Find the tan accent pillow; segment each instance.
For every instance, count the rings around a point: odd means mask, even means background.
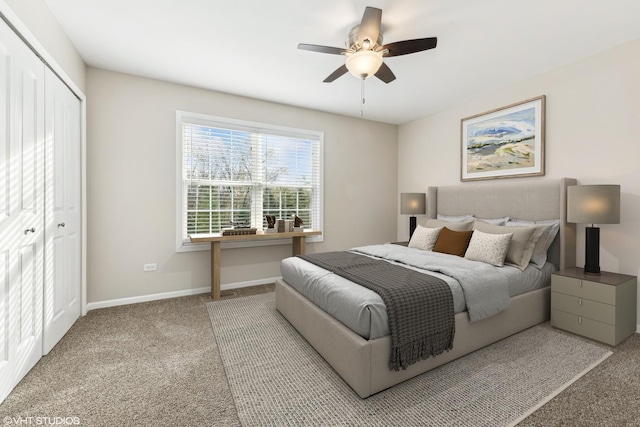
[[[435,244],[441,231],[442,227],[436,228],[427,228],[418,224],[409,242],[408,247],[415,248],[427,251],[432,251]]]
[[[457,231],[451,230],[447,227],[443,227],[434,246],[433,251],[454,255],[462,257],[464,256],[470,241],[473,231]]]
[[[513,233],[511,241],[505,260],[505,264],[513,265],[524,271],[531,259],[535,245],[545,229],[545,226],[518,227],[510,227],[493,225],[480,221],[475,221],[474,228],[483,232],[491,234],[506,234]]]
[[[454,231],[469,231],[473,229],[474,220],[472,220],[461,222],[455,222],[455,223],[442,220],[434,219],[427,219],[424,225],[425,227],[430,228],[446,227]]]
[[[467,259],[487,263],[499,267],[503,267],[513,234],[494,234],[484,233],[478,230],[474,230],[466,252],[464,256]]]

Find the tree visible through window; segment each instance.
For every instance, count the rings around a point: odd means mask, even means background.
[[[257,228],[266,228],[265,215],[270,214],[283,219],[290,219],[295,214],[303,220],[306,228],[320,229],[321,225],[321,185],[320,172],[322,133],[275,127],[178,112],[177,120],[182,157],[181,167],[182,195],[182,242],[188,242],[188,234],[216,233],[235,224],[245,223]]]

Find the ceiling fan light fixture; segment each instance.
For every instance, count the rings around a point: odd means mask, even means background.
[[[374,75],[380,68],[383,62],[382,54],[378,52],[370,50],[360,50],[348,56],[345,64],[350,73],[356,77],[359,78],[365,79]]]
[[[382,10],[374,7],[366,7],[361,22],[350,30],[345,47],[341,48],[300,43],[298,49],[307,50],[322,53],[346,56],[346,61],[322,82],[331,83],[348,72],[363,81],[373,75],[386,84],[396,80],[395,76],[387,64],[382,59],[386,58],[410,54],[436,48],[438,38],[434,37],[399,41],[383,45],[383,36],[381,30],[381,24]]]

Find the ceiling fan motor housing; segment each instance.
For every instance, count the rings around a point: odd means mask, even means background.
[[[360,25],[355,25],[350,31],[348,37],[347,43],[347,47],[356,51],[362,49],[372,50],[376,44],[381,47],[383,44],[383,37],[380,32],[377,39],[374,44],[372,39],[371,41],[371,36],[366,38],[370,40],[370,45],[367,47],[359,46],[358,42],[360,27]]]

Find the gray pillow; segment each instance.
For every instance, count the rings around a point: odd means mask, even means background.
[[[474,215],[468,214],[456,216],[437,214],[437,219],[449,222],[466,222],[474,219]]]
[[[424,223],[424,227],[431,228],[446,227],[453,231],[469,231],[473,229],[474,222],[472,219],[464,222],[448,222],[443,220],[433,219],[426,219],[428,220]]]
[[[539,221],[515,220],[509,220],[506,224],[506,226],[528,226],[535,225],[546,226],[540,238],[536,244],[531,259],[531,263],[537,267],[542,268],[546,262],[549,248],[553,242],[559,230],[559,220],[545,220]]]
[[[474,228],[483,232],[493,234],[506,234],[513,233],[511,241],[505,260],[505,264],[516,266],[523,271],[528,265],[531,259],[535,245],[544,231],[545,226],[511,227],[501,226],[489,224],[481,221],[475,221]]]

